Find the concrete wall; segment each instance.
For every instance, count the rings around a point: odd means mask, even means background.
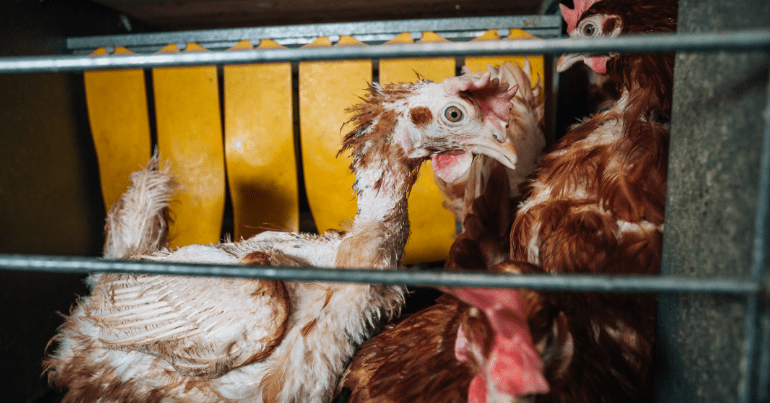
[[[676,58],[674,96],[662,270],[664,274],[700,277],[750,277],[759,184],[759,170],[768,93],[768,57],[764,52],[750,53],[678,54]],[[659,307],[659,330],[656,342],[656,372],[657,400],[667,402],[697,401],[724,402],[738,401],[746,333],[746,306],[743,298],[696,295],[661,296]],[[770,26],[770,7],[768,1],[734,0],[701,1],[679,0],[678,31],[683,33],[702,32],[717,32]]]

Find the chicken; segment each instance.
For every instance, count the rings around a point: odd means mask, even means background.
[[[410,315],[403,316],[398,323],[387,327],[379,334],[363,343],[340,380],[336,393],[338,403],[354,403],[365,402],[388,403],[408,402],[423,403],[458,403],[467,401],[470,383],[477,373],[472,364],[466,361],[461,362],[455,356],[455,344],[463,315],[471,306],[448,294],[438,297],[436,304]]]
[[[458,288],[447,291],[473,306],[464,312],[455,343],[455,354],[459,361],[469,361],[478,369],[478,373],[469,384],[468,403],[512,402],[520,397],[548,392],[549,387],[542,374],[542,362],[533,344],[526,318],[526,305],[523,297],[517,290],[507,289],[487,289]]]
[[[486,268],[491,271],[512,273],[657,274],[660,266],[669,135],[665,120],[671,105],[673,57],[666,55],[567,55],[558,62],[562,72],[572,61],[584,60],[616,81],[622,98],[609,109],[576,126],[543,157],[517,211],[510,232],[508,256],[501,259],[499,251],[507,242],[501,238],[500,223],[507,214],[500,190],[500,174],[490,167],[487,184],[477,181],[485,190],[465,198],[464,229],[454,244],[446,267],[459,270]],[[521,290],[533,342],[544,363],[543,372],[550,389],[546,394],[526,397],[538,402],[648,401],[657,298],[648,295],[594,294]],[[447,339],[474,315],[467,305],[449,295],[442,295],[435,305],[416,313],[363,344],[343,378],[339,390],[350,397],[349,402],[398,402],[401,395],[408,401],[465,402],[459,390],[468,388],[476,370],[465,362],[452,361],[453,352]],[[622,1],[587,3],[578,1],[575,13],[564,11],[573,38],[580,34],[675,31],[676,2],[629,3]],[[595,28],[584,28],[592,20]]]
[[[573,127],[542,160],[525,200],[519,208],[511,231],[509,260],[498,265],[493,270],[514,273],[555,273],[653,275],[660,272],[669,136],[667,124],[657,122],[670,112],[672,88],[673,56],[665,54],[639,55],[565,55],[557,63],[561,71],[577,60],[584,60],[597,72],[606,74],[618,83],[621,97],[612,107]],[[657,298],[646,295],[522,291],[528,306],[528,320],[534,342],[541,347],[550,393],[536,398],[537,402],[649,401]],[[587,2],[576,1],[576,10],[562,9],[571,37],[615,36],[630,32],[675,31],[676,2],[653,1],[642,2],[611,1]]]
[[[491,339],[511,337],[504,329],[497,329],[487,320],[476,320],[487,306],[474,306],[447,293],[437,299],[436,304],[403,318],[363,344],[356,354],[337,387],[338,402],[426,402],[447,403],[468,401],[472,379],[490,379],[485,371],[490,370],[488,357],[464,354],[467,359],[460,361],[455,357],[455,342],[458,338],[461,323],[474,323],[465,328],[488,335]],[[508,78],[519,87],[509,119],[508,137],[516,146],[518,159],[515,172],[492,156],[479,155],[472,159],[471,167],[453,178],[446,175],[436,183],[461,184],[453,197],[463,199],[455,213],[464,218],[463,231],[454,242],[446,268],[451,269],[489,267],[508,258],[509,237],[519,186],[526,175],[518,172],[520,166],[531,173],[544,143],[544,136],[539,124],[543,111],[538,92],[539,86],[530,89],[530,80],[525,71],[511,64],[504,64],[500,69],[490,68],[492,74]],[[471,393],[471,398],[478,398],[480,389],[490,393],[486,395],[513,398],[510,388],[506,389],[505,384],[521,382],[524,374],[534,377],[533,373],[539,373],[536,364],[521,368],[521,373],[511,378],[501,379],[499,391],[493,383],[479,389],[478,380]],[[518,395],[542,392],[543,383],[532,383],[530,391],[519,390]],[[504,295],[517,294],[512,289],[489,294],[491,299]],[[503,358],[514,359],[518,351],[503,351]],[[526,329],[519,329],[520,336],[522,340],[530,339]]]
[[[109,259],[125,259],[135,256],[139,256],[156,252],[167,246],[168,225],[170,220],[168,204],[173,194],[179,185],[171,174],[168,167],[160,170],[160,158],[157,151],[142,170],[132,173],[130,177],[132,184],[115,204],[111,208],[107,215],[105,229],[105,244],[103,250],[103,257]],[[93,273],[86,278],[85,282],[92,291],[101,274]]]
[[[139,402],[148,401],[197,401],[325,402],[330,399],[335,382],[358,345],[371,335],[381,321],[396,316],[404,299],[402,286],[285,282],[264,280],[109,274],[101,274],[90,297],[80,300],[60,330],[58,349],[46,364],[51,383],[68,389],[65,401]],[[351,108],[353,128],[344,138],[341,152],[350,151],[353,158],[351,168],[356,177],[354,188],[359,208],[350,230],[319,235],[269,232],[235,243],[195,245],[138,256],[129,252],[114,255],[151,261],[382,269],[400,267],[408,232],[407,197],[421,163],[434,154],[466,149],[491,154],[513,167],[517,155],[503,134],[516,87],[509,88],[487,74],[480,77],[454,77],[437,84],[429,81],[381,87],[375,83],[361,103]],[[119,206],[110,219],[123,214]]]
[[[519,85],[519,89],[513,101],[514,105],[510,112],[506,134],[516,149],[518,158],[515,169],[509,167],[506,171],[509,177],[511,198],[522,196],[519,187],[534,170],[546,143],[544,133],[541,126],[545,104],[541,98],[542,89],[539,80],[534,87],[530,87],[531,73],[528,58],[523,69],[514,63],[506,62],[499,67],[487,65],[488,72],[503,83]],[[470,161],[473,157],[468,151],[463,153],[444,153],[433,157],[434,179],[445,198],[444,207],[453,213],[457,222],[462,224],[466,212],[462,209],[467,206],[466,199],[466,192],[469,176]],[[445,181],[440,174],[444,171],[443,166],[450,158],[463,160],[465,164],[457,164],[453,166],[468,168]],[[469,76],[476,75],[464,65],[463,74]],[[478,189],[472,189],[471,199],[479,195]],[[492,156],[479,156],[478,158],[493,160]]]
[[[547,392],[548,386],[542,375],[541,350],[533,346],[526,322],[526,306],[519,291],[454,288],[440,296],[435,304],[406,317],[363,344],[338,384],[339,403],[370,402],[511,402],[526,401],[533,394]],[[464,229],[452,247],[451,257],[461,260],[447,262],[448,268],[479,267],[506,259],[508,248],[507,236],[499,235],[500,222],[507,222],[505,209],[494,207],[510,206],[509,177],[504,166],[476,157],[469,173],[468,188],[481,193],[466,210]],[[480,234],[476,239],[465,239],[469,233]]]
[[[576,63],[582,61],[596,73],[605,75],[616,84],[630,116],[628,129],[634,128],[637,121],[653,121],[657,119],[666,119],[670,116],[673,86],[673,54],[646,54],[572,54],[564,55],[557,61],[557,72],[564,72]],[[568,25],[567,29],[571,38],[582,39],[609,37],[616,37],[623,34],[635,34],[655,32],[676,32],[677,0],[653,0],[636,2],[625,0],[618,1],[576,0],[574,10],[560,4],[562,14]]]

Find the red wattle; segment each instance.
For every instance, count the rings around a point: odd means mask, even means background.
[[[468,403],[486,403],[486,384],[481,374],[474,376],[469,386],[468,399]]]
[[[594,72],[598,74],[606,74],[607,70],[606,64],[608,59],[607,57],[600,56],[591,58],[591,64],[589,65]]]
[[[466,151],[452,151],[433,155],[432,160],[432,167],[435,174],[444,181],[449,183],[454,182],[460,178],[469,170],[472,159],[471,153]]]

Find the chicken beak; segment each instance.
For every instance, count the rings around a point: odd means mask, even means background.
[[[565,54],[558,59],[556,68],[557,72],[561,73],[567,70],[571,67],[576,63],[583,60],[585,56],[581,54]]]
[[[464,142],[474,154],[483,154],[495,159],[510,169],[515,169],[518,158],[518,154],[511,140],[507,135],[505,131],[495,127],[493,130],[485,130],[483,135],[469,139]]]

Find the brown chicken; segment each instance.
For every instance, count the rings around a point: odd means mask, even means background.
[[[521,205],[512,228],[510,259],[494,269],[518,273],[657,274],[660,270],[669,138],[668,125],[664,123],[670,113],[673,77],[673,56],[669,54],[617,55],[593,55],[564,55],[557,64],[560,72],[582,59],[597,73],[606,74],[618,84],[621,97],[611,108],[574,127],[543,159],[525,202]],[[646,295],[551,292],[523,292],[529,304],[528,318],[534,341],[544,348],[545,375],[551,387],[550,394],[536,397],[538,402],[649,401],[657,297]],[[627,33],[676,31],[677,1],[628,2],[624,1],[576,2],[575,10],[562,9],[572,38],[615,36]]]
[[[612,107],[571,128],[564,138],[543,158],[511,226],[509,259],[500,259],[500,250],[507,243],[500,239],[500,222],[505,220],[501,200],[488,185],[484,196],[474,199],[464,222],[464,231],[453,246],[448,267],[456,269],[484,268],[512,273],[657,274],[660,268],[669,137],[666,121],[670,113],[673,77],[673,56],[669,54],[620,55],[591,55],[567,55],[558,62],[560,72],[580,60],[617,83],[621,97]],[[543,372],[550,388],[549,393],[527,397],[537,402],[629,402],[649,400],[652,357],[657,302],[654,296],[642,295],[522,291],[533,341],[545,365]],[[463,402],[466,398],[459,390],[470,386],[470,378],[480,370],[467,362],[453,361],[451,337],[462,323],[473,323],[474,310],[450,295],[443,295],[434,305],[408,318],[363,345],[338,389],[347,388],[352,402]],[[577,1],[575,10],[563,10],[571,37],[615,36],[628,33],[676,31],[677,1],[587,1]],[[485,333],[491,328],[479,319],[474,330],[465,329],[465,333]]]

